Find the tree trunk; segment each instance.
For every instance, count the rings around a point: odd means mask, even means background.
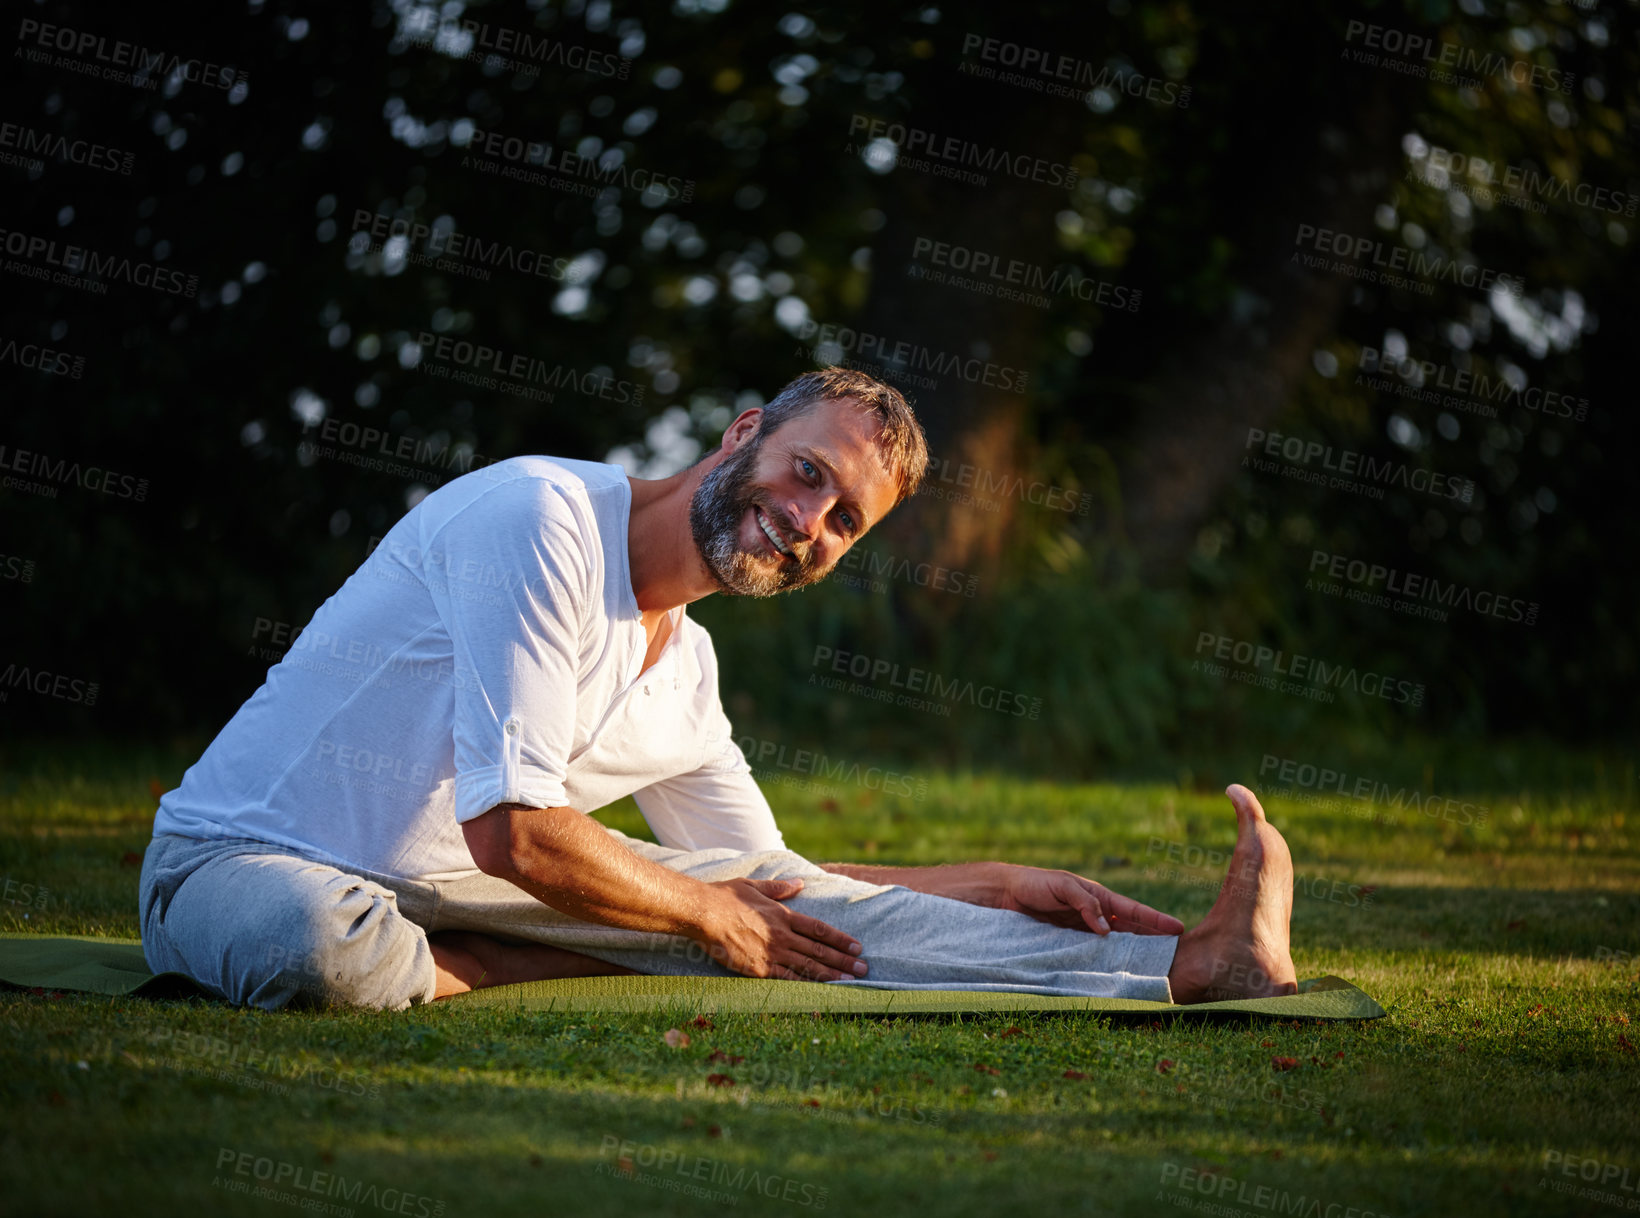
[[[934,354],[993,365],[995,384],[953,372],[936,374],[936,386],[916,385],[894,378],[895,364],[882,361],[891,381],[911,399],[928,436],[932,461],[925,493],[896,512],[885,528],[894,545],[912,547],[930,561],[963,571],[987,568],[999,558],[1017,513],[1019,480],[1031,483],[1030,409],[1045,312],[914,274],[922,270],[943,271],[949,280],[966,274],[949,266],[936,267],[928,255],[914,259],[918,241],[944,243],[997,258],[1050,268],[1064,259],[1056,237],[1055,215],[1070,204],[1066,189],[991,171],[984,185],[955,183],[902,166],[887,221],[874,244],[873,289],[860,323],[862,330],[894,342],[904,340]],[[1055,130],[1041,122],[1023,134],[1018,121],[998,122],[998,109],[981,96],[978,108],[911,116],[905,121],[987,146],[1066,163],[1077,148],[1074,130],[1063,117]],[[966,277],[983,281],[986,273],[968,269]],[[1024,392],[1006,386],[1023,375]]]
[[[1224,490],[1239,468],[1249,427],[1269,429],[1311,367],[1313,352],[1336,328],[1356,281],[1337,274],[1307,270],[1290,261],[1299,223],[1351,234],[1382,234],[1375,224],[1374,207],[1389,197],[1386,187],[1399,162],[1404,110],[1403,91],[1384,79],[1373,79],[1348,116],[1348,138],[1338,152],[1295,170],[1306,187],[1272,213],[1252,246],[1247,264],[1258,269],[1245,283],[1257,305],[1182,343],[1164,371],[1145,382],[1143,401],[1122,460],[1126,532],[1138,550],[1142,572],[1154,579],[1177,573]]]

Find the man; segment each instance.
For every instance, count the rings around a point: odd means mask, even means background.
[[[645,482],[603,463],[519,457],[461,477],[416,505],[333,597],[160,807],[139,890],[145,952],[152,968],[182,972],[231,1001],[275,1008],[296,998],[394,1010],[486,985],[541,978],[630,972],[810,979],[896,988],[974,988],[1195,1000],[1211,995],[1291,992],[1294,973],[1287,947],[1293,877],[1285,845],[1244,788],[1229,788],[1241,824],[1232,875],[1208,919],[1194,928],[1073,874],[990,862],[909,869],[809,862],[788,851],[720,708],[711,640],[682,607],[713,592],[762,597],[815,582],[921,481],[928,459],[922,430],[900,394],[863,374],[834,368],[801,376],[769,403],[732,421],[717,452],[671,478]],[[632,793],[660,845],[608,831],[585,814]]]

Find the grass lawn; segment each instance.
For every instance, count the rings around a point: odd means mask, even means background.
[[[0,992],[3,1195],[15,1213],[276,1215],[327,1203],[357,1214],[704,1214],[728,1205],[756,1213],[1167,1213],[1170,1209],[1351,1218],[1372,1214],[1616,1214],[1640,1204],[1640,881],[1630,772],[1625,794],[1470,791],[1490,812],[1484,826],[1401,808],[1399,824],[1271,797],[1265,806],[1291,843],[1300,878],[1292,935],[1299,976],[1339,973],[1380,1000],[1388,1019],[1344,1025],[1044,1016],[873,1019],[801,1016],[558,1016],[438,1004],[398,1014],[251,1012],[210,1004]],[[813,858],[915,863],[991,857],[1076,869],[1193,922],[1211,905],[1235,823],[1223,796],[1158,786],[1051,786],[993,777],[933,780],[921,798],[883,796],[858,786],[767,788],[792,847]],[[135,936],[136,855],[150,835],[154,794],[181,777],[177,760],[124,756],[11,763],[0,772],[0,930]],[[644,829],[630,802],[600,815],[628,833]]]

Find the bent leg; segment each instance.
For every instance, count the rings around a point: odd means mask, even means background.
[[[428,936],[437,971],[437,998],[445,998],[479,988],[529,981],[603,975],[631,974],[632,970],[562,948],[540,943],[505,944],[488,935],[470,931],[446,930]]]
[[[290,1004],[335,1004],[397,1010],[434,997],[434,965],[424,931],[399,911],[397,893],[366,878],[284,852],[265,843],[242,840],[208,841],[165,835],[152,839],[145,858],[139,892],[144,955],[153,970],[180,972],[227,1001],[272,1009]]]

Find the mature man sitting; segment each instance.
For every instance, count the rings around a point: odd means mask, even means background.
[[[733,737],[720,703],[712,641],[682,607],[713,592],[762,597],[815,582],[922,480],[928,458],[922,429],[899,393],[861,373],[833,369],[801,375],[765,407],[740,414],[710,457],[665,480],[638,480],[605,463],[520,456],[460,477],[422,500],[318,612],[287,654],[161,804],[139,885],[143,945],[151,968],[182,972],[230,1001],[274,1008],[296,999],[396,1010],[477,987],[525,980],[626,972],[809,979],[893,988],[995,989],[1175,1000],[1292,992],[1290,855],[1248,790],[1229,787],[1240,827],[1229,878],[1209,916],[1195,928],[1074,874],[992,862],[912,868],[812,863],[789,851]],[[660,845],[608,830],[586,814],[631,793]]]

